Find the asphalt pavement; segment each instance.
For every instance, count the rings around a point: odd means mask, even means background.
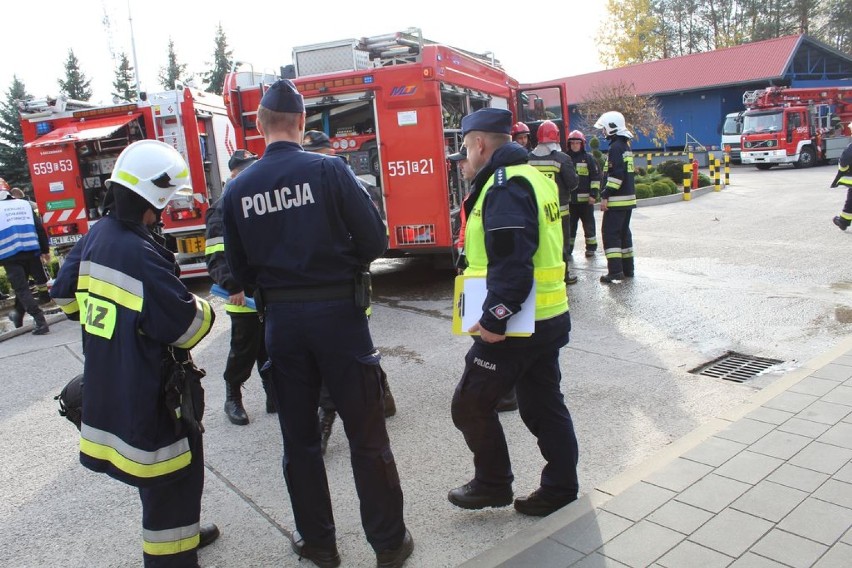
[[[836,394],[792,391],[799,395],[836,398],[822,403],[844,406],[849,381],[820,377],[817,369],[846,364],[852,317],[852,283],[846,258],[852,236],[831,225],[845,198],[840,190],[827,190],[834,166],[803,170],[734,168],[730,187],[680,202],[638,208],[633,215],[637,278],[611,287],[599,284],[605,259],[576,256],[572,268],[581,281],[569,289],[573,326],[571,342],[562,354],[563,390],[575,421],[581,452],[579,469],[583,498],[545,520],[523,517],[510,508],[470,512],[449,505],[446,491],[471,479],[471,456],[450,418],[449,403],[470,339],[449,335],[452,277],[416,260],[379,260],[374,266],[376,303],[371,327],[400,410],[387,424],[403,485],[407,523],[416,541],[408,567],[486,566],[642,566],[832,566],[833,554],[848,559],[849,531],[836,523],[823,535],[801,529],[831,494],[840,519],[850,510],[848,458],[817,487],[778,520],[736,501],[763,484],[779,492],[775,469],[761,479],[728,477],[718,469],[746,454],[767,468],[765,457],[781,461],[779,472],[805,448],[788,457],[761,453],[759,441],[719,433],[748,419],[773,426],[763,436],[791,429],[747,415],[809,379],[833,380]],[[82,367],[79,326],[52,316],[50,334],[38,337],[13,331],[0,334],[0,448],[5,458],[0,466],[0,566],[133,566],[141,564],[140,509],[136,490],[82,468],[77,459],[77,430],[58,415],[54,396]],[[286,537],[294,526],[281,472],[281,443],[277,420],[263,411],[263,393],[257,375],[248,381],[244,399],[252,422],[243,428],[231,425],[223,415],[224,387],[221,377],[227,352],[228,320],[221,308],[214,329],[193,356],[208,371],[203,522],[217,522],[223,533],[219,541],[200,553],[201,566],[303,566],[290,551]],[[361,529],[348,452],[341,425],[335,425],[326,460],[343,566],[370,566],[376,563]],[[543,459],[516,412],[501,415],[513,460],[516,496],[536,488]],[[659,473],[681,459],[705,473],[691,483],[720,478],[752,485],[722,508],[682,497],[693,486]],[[729,352],[779,361],[743,383],[695,374],[692,370]],[[699,534],[723,514],[767,528],[739,556]],[[807,407],[783,409],[816,448],[848,449],[848,411],[824,430],[801,423]],[[739,451],[720,463],[706,463],[696,449],[714,438],[736,443]],[[661,521],[662,509],[682,514],[684,504],[705,521],[689,533]],[[589,514],[599,519],[600,545],[578,544],[577,535],[591,526]],[[772,551],[787,542],[799,543],[813,554],[778,558]],[[192,281],[195,293],[206,294],[210,281]],[[697,551],[714,560],[698,561],[687,554]],[[537,557],[540,545],[557,554]]]

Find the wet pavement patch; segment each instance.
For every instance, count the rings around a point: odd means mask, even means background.
[[[692,369],[689,373],[719,378],[740,383],[757,376],[768,368],[783,362],[779,360],[752,356],[729,351],[727,353],[709,362]]]

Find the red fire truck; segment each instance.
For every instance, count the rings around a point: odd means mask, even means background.
[[[795,168],[807,167],[839,157],[852,139],[849,124],[852,120],[852,87],[791,88],[785,87],[769,87],[765,89],[745,92],[742,99],[747,111],[743,112],[743,128],[741,140],[741,159],[743,164],[753,164],[759,169],[768,169],[778,164],[792,164]]]
[[[466,188],[457,171],[445,158],[461,145],[460,121],[464,115],[484,107],[507,108],[517,115],[518,84],[493,59],[423,39],[418,30],[373,37],[339,41],[293,48],[293,65],[282,68],[282,74],[292,79],[306,100],[307,128],[327,132],[338,155],[345,156],[356,175],[366,184],[389,229],[389,256],[430,253],[448,261],[458,230],[458,211]],[[267,87],[278,76],[266,76],[238,68],[225,79],[224,98],[236,131],[237,145],[262,155],[265,143],[256,128],[256,108]]]
[[[172,145],[183,155],[189,167],[193,193],[192,197],[176,197],[167,205],[162,218],[168,247],[175,252],[184,278],[207,275],[204,259],[204,217],[209,204],[217,199],[228,176],[227,160],[235,148],[234,133],[220,96],[188,88],[144,95],[138,102],[102,106],[63,98],[24,101],[20,103],[21,124],[36,200],[52,245],[63,255],[102,215],[101,207],[106,188],[104,183],[109,177],[119,153],[132,142],[143,139],[156,139]]]

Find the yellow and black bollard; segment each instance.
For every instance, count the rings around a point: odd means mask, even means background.
[[[729,186],[730,182],[730,155],[726,153],[724,158],[725,168],[725,187]]]
[[[683,200],[687,201],[691,200],[691,192],[692,170],[692,166],[691,161],[683,164]]]

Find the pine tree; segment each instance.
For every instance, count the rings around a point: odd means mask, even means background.
[[[2,177],[8,182],[11,187],[19,187],[29,193],[31,186],[30,174],[23,143],[23,138],[17,101],[33,99],[32,95],[27,94],[25,85],[14,75],[12,83],[7,92],[5,101],[0,106],[0,167],[2,167]]]
[[[176,84],[184,79],[187,65],[179,63],[175,52],[173,39],[170,36],[168,46],[168,62],[167,66],[161,68],[158,78],[165,89],[170,90],[175,89]]]
[[[59,79],[58,83],[61,91],[72,99],[87,101],[91,98],[93,93],[90,87],[91,79],[86,78],[85,74],[81,70],[79,66],[79,62],[72,49],[69,49],[67,59],[65,63],[65,79]]]
[[[204,74],[204,80],[207,84],[205,91],[221,95],[223,90],[225,75],[230,69],[230,62],[233,52],[228,48],[226,36],[220,21],[216,30],[213,66],[212,70]]]
[[[115,77],[112,84],[113,88],[112,96],[125,101],[134,101],[137,97],[137,86],[135,80],[134,68],[131,65],[125,52],[121,52],[118,57],[119,63],[115,71]]]

